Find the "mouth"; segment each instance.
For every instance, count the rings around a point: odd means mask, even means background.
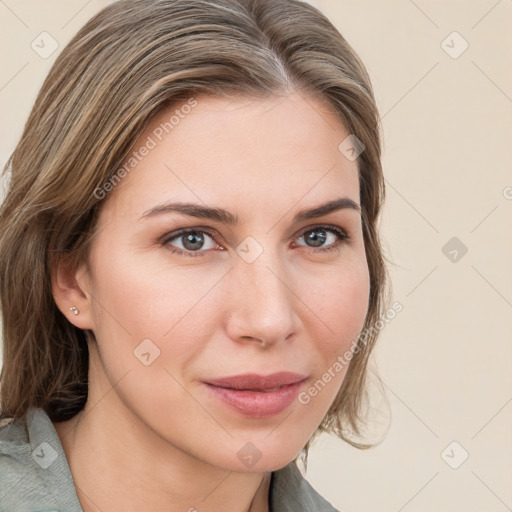
[[[266,376],[254,374],[248,374],[209,380],[204,382],[211,395],[222,402],[226,406],[244,416],[256,418],[263,418],[273,416],[282,412],[292,404],[307,377],[300,374],[288,372],[281,372]]]

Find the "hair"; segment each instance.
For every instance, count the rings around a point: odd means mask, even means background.
[[[162,110],[201,95],[260,98],[300,91],[326,102],[338,116],[344,127],[364,144],[364,151],[357,157],[363,235],[370,278],[369,305],[363,329],[369,334],[357,346],[339,392],[319,427],[300,453],[306,458],[311,442],[321,431],[332,434],[361,449],[373,446],[361,442],[362,408],[367,398],[366,381],[369,357],[379,332],[372,327],[382,314],[385,297],[386,270],[377,227],[385,190],[381,164],[380,119],[368,73],[357,54],[333,25],[319,10],[299,0],[119,0],[100,11],[80,30],[58,56],[40,90],[17,145],[2,172],[11,180],[0,213],[0,303],[3,319],[3,367],[0,376],[0,417],[24,418],[30,407],[43,408],[52,421],[66,421],[82,410],[87,399],[89,355],[87,341],[92,333],[73,326],[57,307],[52,294],[51,275],[54,262],[67,260],[72,268],[87,262],[99,212],[104,201],[95,191],[115,179],[118,170],[154,116]]]

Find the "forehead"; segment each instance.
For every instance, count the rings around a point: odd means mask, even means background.
[[[357,163],[346,158],[339,147],[349,134],[334,111],[325,103],[314,97],[295,93],[285,96],[274,96],[262,99],[242,98],[230,99],[211,96],[200,96],[183,101],[158,113],[134,146],[134,151],[125,161],[125,176],[108,199],[116,209],[135,215],[160,202],[172,200],[190,201],[236,207],[243,203],[250,209],[252,202],[269,202],[288,208],[303,197],[306,204],[340,195],[350,196],[357,203],[359,198],[359,185]]]

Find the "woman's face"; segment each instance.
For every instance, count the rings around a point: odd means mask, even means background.
[[[137,149],[103,204],[90,258],[90,270],[81,267],[76,277],[85,294],[73,323],[95,333],[100,358],[92,360],[89,401],[102,398],[93,379],[109,381],[112,407],[187,455],[212,465],[235,471],[271,471],[292,461],[313,434],[336,396],[347,370],[334,364],[361,332],[368,306],[369,278],[360,218],[357,160],[347,157],[338,147],[349,135],[334,113],[318,100],[297,94],[260,100],[230,100],[201,96],[160,113],[137,143]],[[297,374],[284,381],[263,378],[281,372]],[[340,200],[339,207],[322,211],[321,206]],[[210,383],[231,376],[243,376],[238,381]],[[243,378],[247,374],[258,374],[260,379]]]

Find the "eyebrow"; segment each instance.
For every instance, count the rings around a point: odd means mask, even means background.
[[[139,220],[170,213],[177,213],[188,216],[220,222],[232,226],[238,223],[238,216],[222,208],[205,206],[193,203],[175,202],[168,202],[157,206],[148,210],[141,216]],[[293,221],[295,223],[323,216],[339,210],[348,209],[354,210],[360,213],[360,206],[350,198],[346,197],[342,197],[325,203],[315,207],[301,210],[294,216]]]

